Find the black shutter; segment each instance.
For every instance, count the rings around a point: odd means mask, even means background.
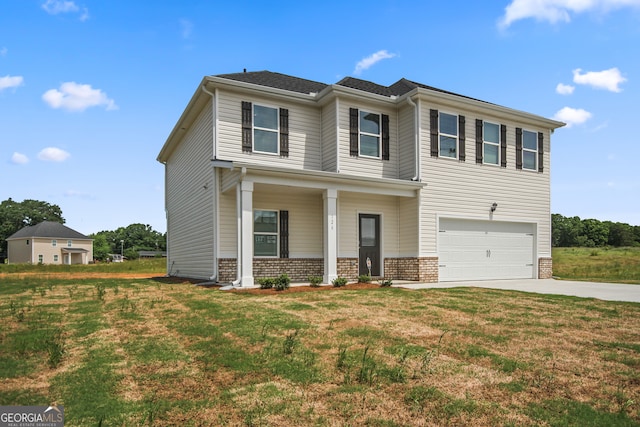
[[[289,124],[288,113],[288,109],[280,108],[280,156],[287,157],[289,156],[289,130],[288,126]]]
[[[538,132],[538,172],[542,173],[544,170],[544,136],[542,132]]]
[[[438,139],[439,135],[438,128],[438,110],[431,109],[430,112],[430,149],[432,157],[439,157],[439,146]]]
[[[476,119],[476,163],[482,164],[483,160],[483,121],[480,119]]]
[[[523,167],[523,157],[522,153],[523,139],[523,135],[522,128],[516,128],[516,169],[522,169]]]
[[[280,221],[280,258],[289,258],[289,235],[288,220],[289,212],[285,210],[281,210],[279,213]]]
[[[359,138],[359,114],[358,109],[354,108],[350,108],[350,156],[358,156],[359,152],[358,146],[359,146],[358,142]]]
[[[389,116],[382,113],[382,160],[389,160],[390,156],[390,141],[389,120]]]
[[[242,101],[242,152],[252,152],[252,102]]]
[[[500,125],[500,137],[501,159],[501,167],[507,167],[507,129],[506,125]]]
[[[459,160],[464,162],[466,157],[465,150],[465,137],[466,133],[465,126],[465,116],[460,115],[458,118],[458,134],[459,156]]]

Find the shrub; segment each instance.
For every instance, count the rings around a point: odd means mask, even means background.
[[[332,280],[333,287],[341,287],[346,286],[347,283],[347,279],[342,277],[338,277]]]
[[[320,276],[309,276],[308,279],[309,282],[311,287],[319,287],[323,280],[324,279]]]
[[[290,283],[291,281],[287,274],[283,274],[274,280],[274,286],[276,291],[280,291],[288,289],[290,287]]]
[[[379,280],[379,283],[381,287],[391,287],[393,283],[392,280],[393,279],[388,279],[384,278]]]
[[[258,279],[258,285],[259,283],[261,289],[269,289],[273,288],[275,283],[275,279],[273,278],[260,278],[262,279]]]
[[[358,283],[370,283],[371,281],[372,280],[370,275],[366,274],[362,275],[359,275],[358,278]]]

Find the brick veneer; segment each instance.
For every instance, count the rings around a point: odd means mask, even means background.
[[[287,274],[293,282],[306,282],[309,276],[322,276],[324,271],[324,263],[322,258],[257,258],[253,260],[253,274],[256,279],[268,277],[276,277],[282,274]],[[219,259],[219,282],[230,282],[236,279],[236,269],[237,264],[235,259]]]
[[[318,258],[261,259],[256,257],[253,261],[253,274],[256,279],[266,277],[275,277],[285,273],[295,282],[306,282],[309,276],[323,276],[324,270],[324,259]],[[438,257],[403,257],[401,258],[386,258],[384,262],[385,278],[425,282],[438,282]],[[358,276],[358,258],[337,258],[337,275],[354,281]],[[219,259],[219,281],[224,283],[231,282],[236,279],[236,272],[237,264],[234,258]]]
[[[547,279],[552,278],[553,272],[553,268],[552,258],[548,257],[540,258],[539,257],[538,276],[539,279]]]

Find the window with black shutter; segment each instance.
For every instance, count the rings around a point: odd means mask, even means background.
[[[280,108],[279,112],[280,114],[280,156],[285,157],[289,157],[289,120],[288,109]]]
[[[390,160],[390,139],[389,120],[389,116],[382,113],[382,160]]]
[[[350,128],[350,156],[358,156],[358,147],[359,143],[358,139],[359,133],[359,114],[358,109],[354,108],[350,108],[350,114],[349,118]]]
[[[466,158],[465,147],[465,137],[466,133],[465,126],[465,116],[460,115],[458,118],[458,143],[459,157],[458,155],[459,160],[464,162]]]
[[[242,114],[241,118],[242,122],[242,152],[251,152],[253,147],[252,136],[253,129],[252,120],[252,102],[242,101]]]
[[[285,210],[282,210],[279,212],[280,216],[280,258],[289,258],[289,237],[288,222],[289,216],[289,212]]]
[[[430,111],[430,147],[431,157],[439,157],[439,144],[438,117],[439,115],[438,110],[432,109]]]
[[[544,173],[544,136],[542,132],[538,132],[538,172],[542,173],[543,171]]]
[[[283,108],[275,108],[256,104],[246,101],[242,101],[241,117],[242,129],[242,152],[254,152],[272,154],[279,154],[284,157],[288,157],[289,153],[289,119],[288,110]]]
[[[516,169],[520,169],[520,171],[523,167],[522,157],[523,158],[522,154],[523,146],[522,142],[523,136],[523,132],[522,128],[516,128]]]
[[[500,128],[500,136],[501,158],[501,167],[507,167],[507,129],[506,125],[501,125]]]
[[[476,163],[481,164],[483,163],[483,121],[480,119],[476,119]]]

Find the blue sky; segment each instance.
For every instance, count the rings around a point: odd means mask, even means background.
[[[552,136],[552,213],[640,225],[640,134],[637,129],[640,88],[640,0],[524,0],[480,2],[460,1],[270,1],[242,2],[188,1],[4,0],[0,4],[0,200],[36,199],[59,205],[69,226],[87,234],[139,222],[165,232],[163,168],[155,159],[169,133],[204,75],[269,70],[331,84],[348,75],[387,85],[404,78],[569,123]]]

